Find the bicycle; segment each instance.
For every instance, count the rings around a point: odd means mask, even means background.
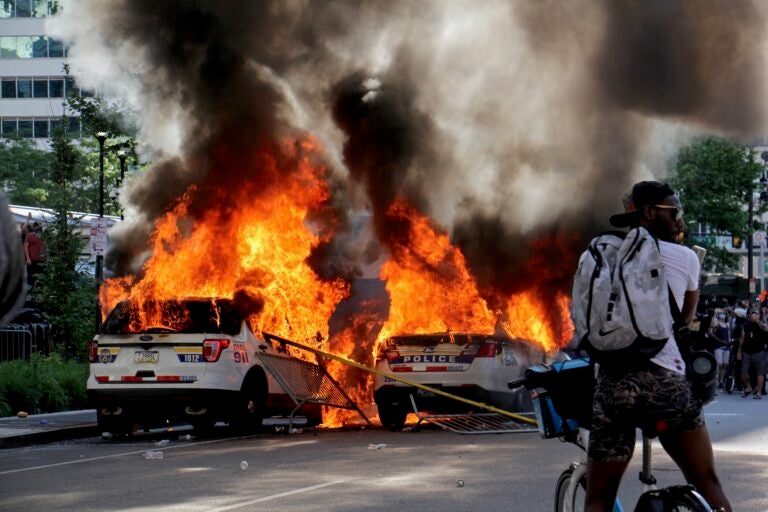
[[[731,345],[729,353],[729,361],[724,374],[723,383],[723,388],[728,394],[732,394],[734,390],[738,388],[738,381],[740,376],[737,368],[736,351],[735,347]]]
[[[539,431],[543,438],[559,438],[580,447],[583,455],[580,461],[571,463],[559,476],[555,489],[555,512],[570,512],[583,511],[586,493],[586,486],[588,431],[578,425],[587,423],[591,408],[592,391],[594,386],[594,368],[587,359],[579,358],[546,365],[538,365],[527,370],[524,377],[509,383],[510,388],[524,386],[531,391]],[[642,468],[639,478],[643,485],[643,491],[635,507],[635,512],[687,511],[694,512],[715,512],[721,509],[713,509],[692,485],[686,484],[658,488],[656,480],[652,473],[652,439],[663,426],[664,421],[672,417],[676,411],[661,411],[642,421]],[[625,511],[618,497],[612,511],[621,512]]]

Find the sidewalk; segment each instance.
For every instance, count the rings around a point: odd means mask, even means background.
[[[78,411],[32,415],[25,418],[13,417],[6,417],[0,418],[0,449],[20,447],[35,444],[54,442],[77,438],[88,437],[100,435],[97,428],[96,413],[95,409]]]

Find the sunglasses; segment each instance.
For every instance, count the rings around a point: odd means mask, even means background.
[[[682,220],[683,216],[683,209],[675,206],[665,205],[653,205],[653,207],[662,209],[671,210],[671,214],[675,221]]]

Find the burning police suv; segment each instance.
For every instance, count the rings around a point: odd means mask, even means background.
[[[97,411],[98,424],[102,431],[120,434],[130,434],[137,423],[147,428],[174,420],[186,421],[204,432],[220,420],[249,432],[260,427],[264,416],[291,410],[294,405],[279,385],[259,362],[258,354],[288,357],[280,348],[256,337],[230,299],[190,298],[177,300],[144,302],[140,304],[121,302],[115,307],[90,345],[90,374],[87,384],[88,401]],[[322,422],[320,407],[302,410],[314,424]]]
[[[393,376],[376,376],[374,392],[374,398],[382,425],[391,429],[402,429],[408,412],[414,412],[413,399],[419,412],[456,413],[467,412],[467,404],[397,381],[398,375],[414,383],[428,386],[458,396],[504,409],[517,412],[533,410],[529,393],[521,388],[510,390],[507,385],[509,381],[519,378],[528,367],[544,361],[545,353],[530,342],[484,334],[442,332],[444,333],[402,335],[389,338],[377,357],[376,369]]]

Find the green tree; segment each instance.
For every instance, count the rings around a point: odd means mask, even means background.
[[[7,197],[12,204],[17,204],[35,206],[42,206],[46,205],[51,186],[49,173],[50,153],[37,148],[32,140],[20,138],[0,139],[0,184],[6,192]]]
[[[85,357],[87,344],[94,332],[97,310],[95,281],[91,276],[79,273],[77,267],[83,243],[80,237],[79,219],[72,216],[73,206],[79,194],[79,187],[75,187],[81,154],[61,130],[57,130],[52,139],[51,179],[53,186],[50,192],[54,218],[47,228],[44,238],[47,246],[48,258],[37,298],[51,326],[51,336],[56,349],[68,355]]]
[[[707,256],[703,265],[706,270],[718,272],[730,271],[738,267],[738,256],[721,247],[715,246],[712,240],[698,234],[697,224],[707,224],[711,233],[739,237],[744,240],[756,230],[756,225],[749,225],[747,206],[757,190],[757,183],[763,172],[763,167],[752,148],[734,141],[718,137],[706,136],[681,149],[673,169],[671,181],[674,188],[678,191],[686,213],[687,232],[691,234],[687,239],[687,243],[701,245],[707,249]],[[766,205],[754,200],[754,219],[766,210]]]

